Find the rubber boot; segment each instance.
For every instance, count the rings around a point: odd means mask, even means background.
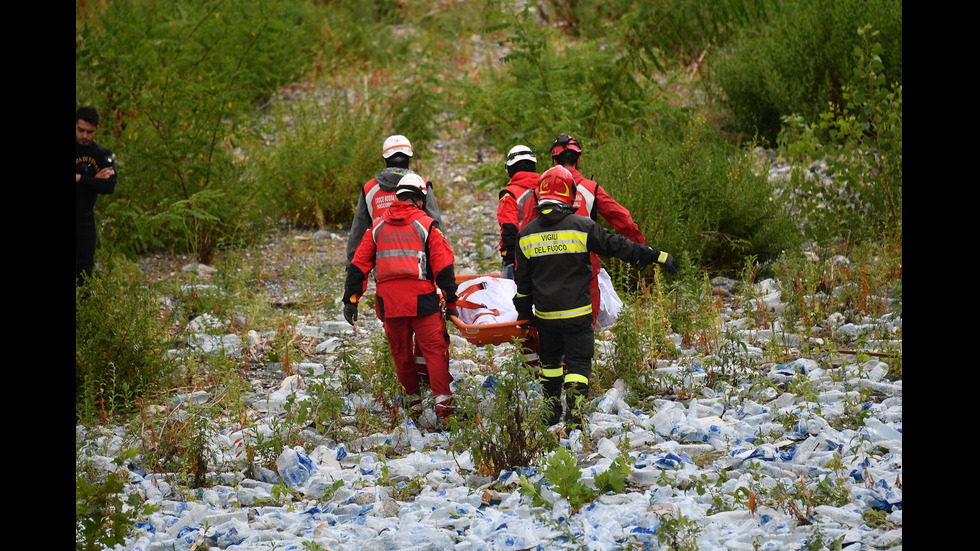
[[[565,383],[566,404],[567,408],[566,419],[566,427],[570,429],[582,427],[582,414],[581,409],[588,397],[589,391],[589,385],[584,383]]]
[[[543,390],[546,403],[545,407],[548,414],[546,422],[549,427],[554,425],[560,422],[562,418],[563,408],[561,397],[562,384],[560,379],[542,379]]]

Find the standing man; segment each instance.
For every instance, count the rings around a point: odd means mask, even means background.
[[[349,269],[359,243],[365,233],[396,199],[394,190],[403,176],[413,173],[409,166],[414,153],[410,141],[403,135],[392,135],[385,139],[381,155],[385,163],[385,169],[365,184],[362,188],[355,211],[346,249],[347,267]],[[427,191],[424,212],[431,218],[441,224],[441,213],[433,193],[431,182],[426,181]]]
[[[676,262],[670,254],[631,241],[604,228],[590,218],[576,215],[574,203],[577,192],[572,173],[560,165],[542,174],[537,193],[537,217],[519,231],[515,275],[517,293],[514,300],[519,319],[532,319],[538,331],[541,368],[539,375],[551,410],[548,422],[550,426],[560,421],[562,415],[561,392],[564,385],[568,426],[581,426],[580,402],[588,397],[594,346],[594,328],[590,282],[593,278],[591,255],[595,253],[619,258],[641,269],[655,262],[662,265],[672,273],[676,273]],[[567,374],[562,367],[563,357],[567,366]]]
[[[520,226],[521,215],[519,211],[518,198],[530,190],[536,189],[540,175],[536,171],[536,158],[529,147],[522,145],[516,145],[509,151],[505,163],[505,167],[510,178],[509,183],[499,194],[499,199],[497,213],[498,223],[500,230],[500,242],[499,249],[502,262],[502,277],[513,279],[515,255],[517,236]]]
[[[403,403],[407,403],[409,415],[418,422],[422,414],[420,379],[413,350],[413,336],[427,367],[429,383],[435,397],[435,414],[443,427],[453,411],[452,394],[450,387],[448,337],[437,288],[441,289],[446,305],[446,316],[456,315],[457,285],[455,280],[453,251],[439,228],[439,223],[422,211],[428,199],[429,185],[417,174],[408,174],[401,179],[393,191],[396,199],[361,239],[347,272],[343,298],[345,319],[353,325],[357,318],[357,302],[367,288],[367,274],[375,269],[376,289],[376,312],[383,325],[396,366],[397,375],[403,391]]]
[[[353,218],[346,248],[347,263],[345,268],[349,271],[356,250],[363,236],[395,201],[395,188],[403,177],[414,173],[409,167],[414,151],[410,141],[404,135],[391,135],[384,140],[381,154],[386,168],[365,184],[362,188]],[[435,197],[431,183],[423,178],[426,183],[427,195],[423,208],[425,214],[441,225],[441,213]],[[427,377],[425,360],[417,349],[416,361],[420,377]]]
[[[94,137],[98,129],[100,120],[98,112],[92,107],[82,107],[76,111],[76,242],[76,288],[93,274],[95,263],[95,251],[97,243],[97,230],[94,209],[99,194],[113,194],[117,182],[112,152],[107,148],[95,142]]]
[[[645,244],[645,237],[634,221],[629,211],[604,191],[596,181],[584,178],[578,169],[583,151],[580,143],[573,137],[561,132],[552,144],[551,153],[554,164],[565,168],[572,174],[577,190],[574,206],[577,210],[577,214],[588,217],[597,222],[599,215],[617,231],[628,239],[639,244]],[[591,284],[594,319],[598,319],[600,308],[600,296],[598,278],[601,266],[598,256],[593,254],[591,258],[594,275]]]
[[[645,244],[644,236],[633,219],[629,211],[609,195],[596,181],[584,178],[578,169],[581,161],[583,150],[580,143],[573,137],[561,132],[552,144],[551,152],[554,165],[564,167],[571,173],[577,188],[575,207],[580,215],[587,216],[598,222],[598,215],[606,220],[613,228],[628,239],[640,244]]]

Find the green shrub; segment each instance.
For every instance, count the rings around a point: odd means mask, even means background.
[[[840,105],[843,87],[849,79],[855,63],[852,52],[861,43],[854,31],[868,24],[881,31],[883,69],[890,82],[902,83],[902,3],[889,0],[827,0],[805,1],[783,1],[781,14],[773,18],[772,24],[744,28],[741,36],[732,43],[725,54],[714,58],[712,76],[728,98],[734,130],[757,136],[773,145],[781,127],[781,117],[799,113],[807,120],[814,120],[829,102]]]
[[[566,448],[560,447],[548,459],[544,472],[545,478],[552,490],[566,499],[573,511],[577,511],[606,492],[621,493],[625,487],[626,479],[632,471],[632,460],[627,453],[621,453],[609,466],[606,470],[596,475],[594,479],[595,489],[580,481],[581,471],[574,456]],[[533,506],[540,507],[547,503],[540,490],[540,486],[535,486],[522,475],[518,489],[521,494],[531,498]]]
[[[352,218],[361,186],[384,167],[379,154],[385,134],[382,117],[375,102],[355,102],[339,90],[330,100],[321,105],[314,99],[275,103],[267,112],[269,131],[275,134],[276,141],[265,146],[256,143],[250,157],[248,180],[263,183],[262,196],[268,204],[274,205],[276,215],[284,217],[291,223],[309,227],[322,227],[326,224],[348,224]]]
[[[97,271],[86,287],[76,288],[76,417],[88,421],[107,413],[130,410],[139,399],[160,388],[170,370],[170,362],[165,355],[168,336],[155,295],[147,290],[146,280],[136,265],[121,258],[109,258],[101,271]]]
[[[237,134],[252,131],[238,126],[239,119],[286,82],[296,77],[309,64],[305,49],[316,42],[316,18],[312,3],[302,0],[286,2],[228,3],[202,0],[190,2],[159,0],[146,2],[126,1],[101,3],[76,10],[76,102],[95,105],[103,114],[101,138],[116,153],[120,182],[115,193],[105,199],[104,207],[119,201],[127,206],[117,209],[118,235],[151,233],[147,237],[127,243],[132,246],[169,245],[191,248],[206,262],[220,240],[234,238],[246,221],[261,218],[263,205],[254,200],[259,183],[243,181],[241,165],[235,154]],[[171,217],[168,224],[144,225],[140,216],[168,212],[183,202],[205,211],[207,216]]]
[[[614,351],[601,369],[594,369],[593,374],[594,385],[598,393],[602,393],[618,380],[622,380],[630,391],[627,400],[632,402],[638,395],[646,395],[649,388],[651,370],[658,359],[668,359],[676,357],[679,352],[667,336],[672,330],[668,317],[669,303],[658,277],[650,287],[642,284],[638,292],[622,293],[623,306],[616,323],[611,329]]]
[[[515,344],[515,352],[505,360],[498,370],[490,374],[482,385],[475,385],[472,380],[458,382],[455,398],[457,407],[451,422],[450,435],[460,449],[470,450],[478,473],[485,476],[497,476],[501,470],[529,466],[538,458],[558,445],[558,438],[549,432],[545,420],[548,413],[533,368],[527,364],[519,346]]]
[[[900,81],[889,86],[885,77],[879,33],[867,25],[855,33],[861,41],[852,54],[854,61],[853,73],[842,90],[842,103],[829,105],[812,124],[802,114],[783,117],[785,125],[779,140],[782,149],[803,168],[815,160],[826,160],[832,180],[831,186],[807,177],[801,168],[793,173],[794,200],[805,214],[805,230],[812,239],[823,242],[835,237],[850,240],[877,239],[884,235],[900,240],[902,235],[903,135],[903,89]]]
[[[630,132],[637,126],[656,120],[662,124],[675,125],[684,118],[680,111],[671,106],[659,84],[646,78],[645,58],[640,50],[607,47],[597,42],[570,43],[553,29],[542,24],[525,9],[518,17],[510,17],[490,29],[503,35],[500,41],[509,49],[501,70],[489,70],[485,80],[472,84],[461,83],[466,101],[457,115],[484,133],[498,151],[506,151],[516,143],[524,143],[539,153],[539,159],[549,159],[548,149],[558,132],[566,132],[589,142],[606,136]]]
[[[619,202],[628,208],[650,245],[673,254],[682,266],[722,270],[735,269],[746,255],[756,255],[760,260],[776,258],[784,250],[799,242],[800,236],[782,201],[775,197],[765,169],[750,155],[737,149],[711,134],[702,117],[697,117],[686,129],[682,140],[673,140],[649,131],[611,140],[590,150],[587,142],[580,169],[586,177],[593,177]]]
[[[701,56],[706,49],[723,45],[737,30],[764,20],[779,6],[777,0],[716,0],[709,2],[679,2],[668,0],[637,2],[630,0],[579,0],[575,2],[548,1],[552,16],[569,32],[583,38],[605,40],[615,37],[631,48],[642,49],[661,71],[669,58],[690,62]]]
[[[76,550],[93,551],[112,548],[118,545],[123,545],[134,524],[157,510],[155,505],[144,503],[137,494],[126,492],[127,476],[126,470],[104,473],[96,472],[87,457],[82,456],[76,444]],[[133,457],[133,452],[125,452],[114,461],[118,467]]]

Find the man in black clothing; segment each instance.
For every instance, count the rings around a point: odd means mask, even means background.
[[[537,188],[538,216],[519,231],[515,265],[516,295],[513,300],[520,320],[529,319],[536,325],[540,342],[537,350],[541,367],[539,375],[550,408],[548,425],[561,421],[562,409],[560,398],[563,387],[566,395],[566,425],[572,427],[581,427],[581,401],[588,398],[594,349],[594,332],[590,283],[593,273],[590,253],[617,258],[628,262],[641,269],[656,262],[672,273],[676,273],[677,265],[672,255],[633,241],[607,230],[589,217],[577,215],[574,201],[577,189],[571,172],[560,164],[543,173]]]
[[[76,113],[76,287],[93,274],[95,261],[94,259],[97,239],[94,209],[98,194],[112,194],[117,182],[112,152],[107,148],[96,143],[94,137],[99,125],[99,114],[93,107],[81,107]]]

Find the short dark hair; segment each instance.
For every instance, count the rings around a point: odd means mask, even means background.
[[[89,106],[79,108],[76,112],[76,124],[79,120],[83,120],[95,126],[99,126],[100,118],[96,108]]]
[[[396,153],[385,159],[386,167],[395,168],[399,168],[408,169],[411,157],[402,153]]]
[[[574,166],[579,157],[580,157],[580,153],[570,149],[567,149],[558,155],[553,157],[553,160],[558,164],[564,166]]]
[[[523,160],[517,162],[512,165],[507,167],[507,171],[509,176],[513,177],[517,172],[536,172],[536,162],[529,160]]]

